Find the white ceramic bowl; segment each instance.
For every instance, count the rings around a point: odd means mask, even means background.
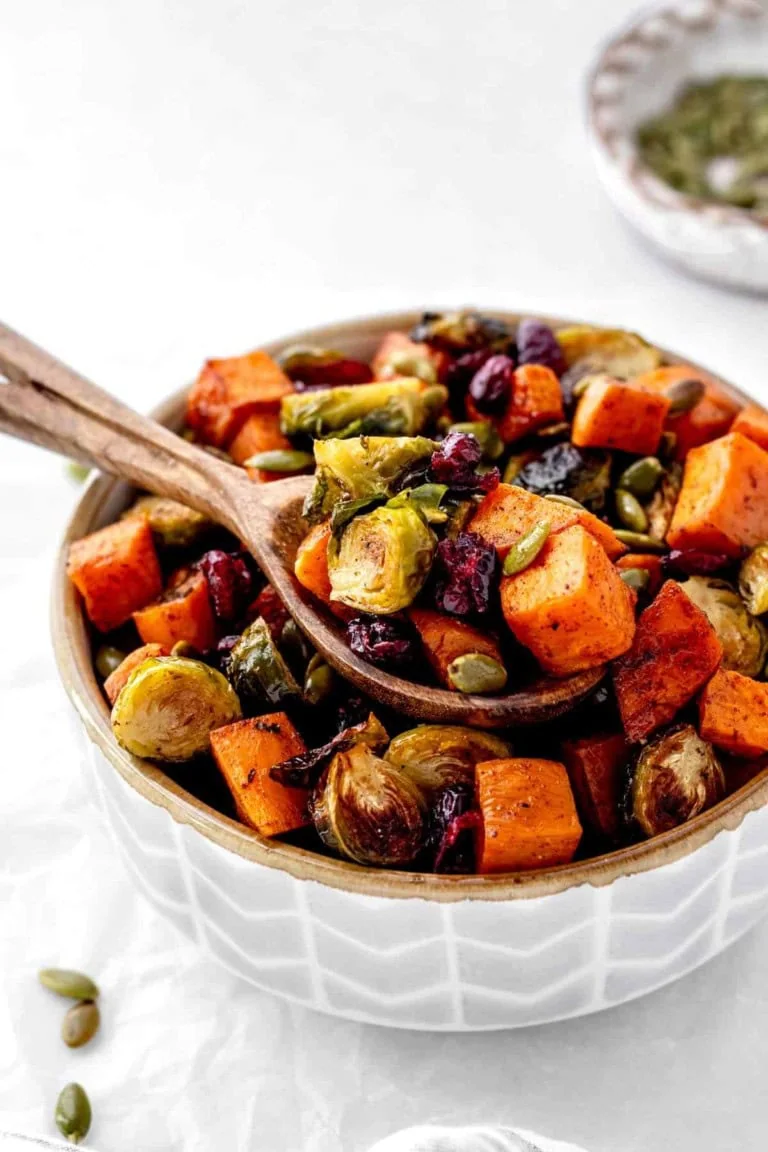
[[[768,0],[676,0],[662,8],[645,10],[601,49],[591,71],[588,83],[588,131],[598,173],[606,190],[625,218],[665,256],[697,275],[727,285],[762,292],[768,291],[768,219],[735,208],[698,201],[674,191],[640,163],[634,143],[634,131],[640,123],[668,107],[681,86],[690,79],[713,77],[723,73],[768,73]]]
[[[130,756],[112,740],[107,706],[93,673],[89,639],[77,598],[63,570],[68,543],[114,519],[130,498],[126,485],[98,476],[88,484],[68,527],[53,587],[53,637],[59,669],[75,709],[72,716],[95,796],[132,879],[154,906],[220,963],[256,986],[324,1012],[385,1025],[433,1030],[484,1030],[529,1025],[592,1012],[644,994],[688,972],[736,939],[768,910],[768,775],[764,773],[713,809],[671,833],[596,859],[538,872],[482,877],[433,876],[364,868],[270,840],[209,808],[167,777],[159,767]],[[267,347],[273,353],[295,340],[337,347],[355,356],[369,357],[385,330],[409,328],[418,317],[407,314],[358,321],[300,334]],[[184,394],[180,392],[158,415],[178,427]],[[514,323],[520,317],[495,313]]]

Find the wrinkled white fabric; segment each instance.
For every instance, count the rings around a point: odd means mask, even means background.
[[[377,1143],[369,1152],[582,1152],[574,1146],[551,1141],[541,1137],[530,1135],[526,1136],[507,1127],[480,1125],[467,1127],[422,1126],[401,1131]]]

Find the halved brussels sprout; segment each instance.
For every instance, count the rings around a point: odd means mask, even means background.
[[[438,384],[427,388],[419,378],[403,377],[389,381],[288,394],[281,400],[281,431],[288,436],[303,434],[318,438],[342,431],[346,436],[382,434],[393,436],[411,436],[420,432],[442,409],[447,399],[447,390]]]
[[[768,543],[764,543],[757,546],[746,558],[743,562],[739,573],[739,589],[748,610],[754,615],[762,615],[768,612]]]
[[[455,355],[483,348],[496,348],[500,351],[506,351],[512,340],[512,336],[505,322],[471,310],[463,310],[449,313],[424,313],[420,322],[410,331],[411,339],[418,343],[424,342],[447,351]]]
[[[353,439],[316,441],[314,446],[316,466],[315,483],[305,502],[304,515],[311,523],[328,517],[340,501],[366,500],[377,497],[386,498],[393,494],[395,481],[407,471],[422,463],[425,469],[437,446],[436,442],[424,437],[399,437],[367,436]]]
[[[188,547],[194,544],[212,529],[214,523],[202,514],[173,499],[151,495],[145,495],[137,498],[128,510],[123,514],[123,518],[142,515],[149,521],[150,527],[159,544],[166,547]]]
[[[703,611],[716,631],[723,649],[722,668],[753,677],[758,675],[764,667],[768,648],[768,633],[763,623],[750,614],[735,588],[724,580],[705,576],[692,576],[680,586],[689,598]]]
[[[328,545],[328,566],[332,599],[362,612],[378,615],[395,613],[410,605],[421,590],[428,576],[437,545],[436,537],[417,510],[409,503],[400,508],[380,507],[370,513],[358,516],[346,526],[339,539],[332,535]]]
[[[221,673],[198,661],[182,657],[148,658],[135,669],[115,701],[111,718],[113,732],[119,744],[136,756],[171,762],[182,762],[208,751],[210,731],[241,719],[240,702],[233,688]]]
[[[474,768],[477,763],[487,760],[508,758],[511,754],[510,744],[489,732],[455,725],[422,725],[399,734],[391,742],[384,758],[402,768],[427,796],[448,786],[458,784],[474,785]]]
[[[623,330],[606,329],[585,325],[577,325],[558,330],[555,334],[569,369],[577,363],[592,372],[601,372],[627,379],[655,369],[661,364],[661,352],[635,333]]]
[[[302,700],[301,690],[273,640],[268,625],[263,618],[259,617],[249,625],[231,651],[227,667],[228,677],[241,699],[265,702],[279,707]]]
[[[640,829],[649,837],[679,826],[719,801],[725,793],[725,778],[712,746],[701,739],[691,724],[680,724],[658,735],[641,751],[632,774],[628,797],[628,814]]]
[[[426,835],[425,811],[420,790],[404,771],[392,762],[377,757],[367,744],[357,743],[349,749],[337,752],[310,799],[310,812],[319,835],[327,846],[341,855],[364,865],[384,866],[405,865],[414,860],[423,846]]]
[[[604,509],[606,496],[611,477],[611,456],[608,452],[597,450],[583,450],[566,441],[552,446],[524,464],[514,477],[512,483],[538,495],[553,494],[567,496],[577,501],[590,511],[598,513]]]

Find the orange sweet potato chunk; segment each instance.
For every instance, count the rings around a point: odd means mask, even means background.
[[[749,404],[738,413],[731,427],[731,431],[740,433],[756,443],[764,450],[768,450],[768,412],[757,404]]]
[[[559,380],[552,370],[542,365],[526,364],[514,370],[509,400],[505,411],[492,421],[504,443],[511,443],[538,429],[562,420],[564,415],[562,396]],[[470,396],[466,402],[466,409],[469,419],[482,421],[488,419],[475,408]]]
[[[721,643],[706,616],[690,599],[676,582],[668,580],[652,603],[640,614],[633,646],[613,667],[615,690],[624,729],[630,742],[642,741],[656,729],[672,720],[680,709],[691,699],[715,672],[722,657]]]
[[[699,701],[700,734],[703,739],[736,756],[755,757],[768,752],[768,683],[756,681],[737,672],[719,669],[704,688]]]
[[[677,549],[694,549],[725,554],[737,558],[747,548],[751,548],[768,539],[768,453],[751,440],[737,432],[732,433],[692,450],[686,460],[683,483],[667,537],[668,546]]]
[[[257,453],[278,449],[289,450],[293,447],[290,441],[281,433],[279,412],[258,412],[248,417],[227,450],[236,464],[243,465],[251,457]],[[248,476],[256,482],[270,482],[284,477],[287,473],[270,472],[251,467],[246,469]]]
[[[635,631],[634,596],[596,540],[578,524],[552,535],[532,565],[516,575],[502,578],[501,603],[505,620],[518,641],[530,650],[546,672],[559,677],[598,666],[624,653],[631,646]]]
[[[482,762],[476,766],[476,790],[481,819],[476,839],[477,870],[481,874],[508,872],[550,867],[571,862],[580,842],[582,831],[566,769],[560,762],[541,759],[509,758]]]
[[[658,448],[670,404],[664,395],[639,386],[635,382],[618,380],[608,376],[598,376],[590,383],[577,407],[572,428],[572,442],[579,447],[598,447],[616,449],[640,455],[654,454]]]
[[[619,557],[626,549],[609,526],[586,510],[579,510],[558,502],[546,500],[521,488],[501,483],[482,500],[467,528],[495,546],[501,559],[505,557],[512,546],[540,520],[549,520],[551,534],[579,524],[599,542],[611,558]]]
[[[292,383],[272,358],[265,352],[258,350],[242,356],[228,359],[207,361],[187,398],[187,424],[198,433],[202,442],[221,448],[226,448],[251,414],[261,411],[277,411],[283,396],[293,391]]]
[[[177,643],[186,642],[202,653],[213,647],[216,641],[216,627],[206,579],[202,572],[186,568],[178,571],[171,578],[165,591],[159,599],[132,614],[138,633],[145,644],[158,644],[170,649]]]
[[[67,575],[82,595],[87,616],[98,630],[107,632],[126,622],[134,611],[143,607],[158,596],[162,589],[162,576],[149,522],[144,516],[137,516],[124,519],[95,532],[71,545],[67,563]]]
[[[453,686],[448,679],[448,667],[459,656],[471,653],[478,653],[488,656],[503,665],[504,661],[497,642],[491,635],[457,619],[429,609],[411,608],[408,612],[408,616],[419,634],[428,660],[438,680],[446,687],[453,690]]]
[[[298,546],[294,567],[296,577],[300,584],[327,605],[331,606],[331,586],[328,567],[327,551],[331,533],[330,520],[313,526]]]
[[[127,682],[132,672],[148,659],[170,655],[170,649],[160,644],[150,643],[136,649],[130,653],[126,657],[104,682],[103,687],[106,696],[110,704],[114,704],[120,692]]]
[[[726,393],[715,378],[702,370],[686,364],[664,366],[636,377],[634,383],[638,386],[663,393],[673,384],[683,380],[698,379],[706,386],[702,400],[687,412],[667,416],[666,429],[676,435],[675,457],[682,461],[691,449],[726,434],[732,425],[740,404]]]
[[[623,733],[599,734],[563,742],[562,753],[581,818],[586,825],[599,835],[613,841],[618,840],[621,832],[620,807],[624,783],[624,770],[631,751]]]
[[[289,788],[271,779],[269,772],[274,765],[306,751],[305,744],[285,713],[281,712],[245,720],[214,730],[210,737],[213,756],[232,794],[240,818],[263,835],[271,838],[304,826],[309,822],[307,807],[308,792],[302,789]]]

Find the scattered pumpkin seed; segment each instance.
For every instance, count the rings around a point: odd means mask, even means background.
[[[648,518],[645,511],[635,495],[626,489],[620,488],[615,491],[615,503],[617,515],[625,527],[633,531],[643,533],[648,529]]]
[[[99,994],[99,990],[95,983],[86,975],[74,970],[58,969],[53,968],[40,970],[38,974],[39,980],[45,987],[59,995],[76,1000],[95,1000]]]
[[[669,386],[666,392],[666,396],[670,401],[669,415],[678,415],[690,410],[698,404],[705,394],[705,387],[702,380],[692,378],[677,381]]]
[[[91,469],[75,460],[68,460],[65,465],[66,472],[73,481],[78,484],[84,483],[90,473]]]
[[[254,454],[246,460],[244,466],[272,473],[298,473],[314,465],[314,457],[312,453],[289,449],[273,449]]]
[[[630,587],[639,592],[647,590],[650,581],[650,574],[647,569],[639,568],[627,568],[619,571],[620,578]]]
[[[115,647],[108,645],[101,645],[98,650],[95,659],[95,667],[100,677],[105,680],[116,670],[125,658],[125,653]]]
[[[70,1143],[79,1144],[89,1132],[92,1120],[92,1109],[88,1098],[83,1088],[78,1083],[70,1083],[63,1088],[57,1100],[55,1112],[55,1122],[59,1131]]]
[[[99,1027],[100,1021],[100,1015],[97,1003],[92,1000],[84,1000],[74,1005],[68,1010],[63,1019],[61,1032],[64,1043],[71,1048],[81,1047],[92,1039]]]
[[[584,505],[578,501],[566,495],[557,493],[546,493],[544,499],[570,507],[582,511],[587,511]]]
[[[623,529],[615,529],[614,534],[622,543],[633,550],[651,552],[662,552],[666,549],[662,541],[647,534],[635,531]]]
[[[652,456],[648,456],[635,461],[626,468],[621,474],[618,481],[618,488],[627,490],[639,499],[646,499],[651,496],[664,473],[664,468],[658,459]]]
[[[334,688],[335,674],[319,653],[313,656],[308,665],[305,677],[303,691],[304,699],[310,704],[316,705],[321,703],[329,697]]]
[[[496,660],[482,653],[467,653],[458,657],[448,666],[447,677],[451,686],[465,694],[489,694],[501,691],[507,683],[507,673],[504,667]]]
[[[450,425],[449,431],[470,434],[478,440],[484,456],[487,460],[495,461],[504,453],[504,444],[495,428],[491,423],[482,421],[454,423]]]
[[[508,576],[516,574],[527,568],[535,559],[545,544],[550,532],[550,520],[541,519],[511,547],[503,563],[503,573]]]

